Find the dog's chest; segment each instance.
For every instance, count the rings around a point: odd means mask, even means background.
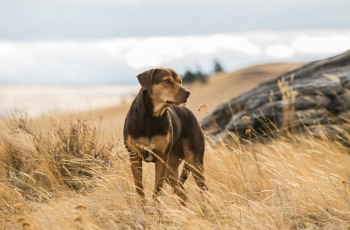
[[[170,144],[171,146],[171,137],[170,133],[165,135],[160,135],[154,136],[150,138],[146,137],[133,138],[129,136],[127,139],[128,145],[132,152],[136,154],[140,154],[142,157],[146,162],[150,162],[155,161],[158,155],[160,157],[165,154],[169,149]],[[155,153],[157,156],[154,156]]]

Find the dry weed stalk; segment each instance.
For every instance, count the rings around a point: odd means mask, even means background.
[[[342,183],[344,185],[344,189],[346,197],[348,197],[347,186],[347,184],[350,184],[350,183],[347,182],[343,180]]]
[[[296,133],[295,126],[295,105],[294,107],[295,102],[295,98],[297,94],[297,92],[293,90],[293,89],[288,82],[287,83],[283,77],[282,79],[278,80],[278,86],[281,93],[282,100],[283,104],[283,108],[282,106],[283,113],[282,130],[288,130],[292,133]],[[290,82],[292,83],[294,80],[294,75],[292,75],[291,78]]]
[[[252,141],[253,137],[252,139],[253,132],[252,134],[252,128],[249,122],[250,121],[250,117],[249,116],[245,116],[241,118],[247,123],[247,126],[246,133],[244,134],[248,135],[250,143],[250,146],[251,152],[254,158],[255,162],[259,175],[260,191],[264,190],[263,181],[262,183],[263,176],[261,172],[261,171],[258,160],[257,155]]]

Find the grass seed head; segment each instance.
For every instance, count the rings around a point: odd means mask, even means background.
[[[246,121],[250,121],[250,117],[248,116],[244,116],[243,115],[242,120]]]

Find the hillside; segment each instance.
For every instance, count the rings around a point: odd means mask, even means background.
[[[273,78],[285,72],[299,67],[303,63],[278,63],[274,64],[268,64],[249,67],[237,71],[226,73],[220,73],[208,78],[208,82],[206,84],[196,83],[184,86],[191,91],[191,95],[188,101],[187,106],[194,112],[198,119],[202,119],[216,108],[220,104],[229,100],[229,99],[257,86],[260,83]],[[111,127],[122,127],[126,113],[129,107],[129,104],[124,104],[119,106],[91,111],[92,116],[103,116],[104,120],[114,125]],[[202,104],[207,104],[207,110],[203,111],[198,111],[198,107]]]

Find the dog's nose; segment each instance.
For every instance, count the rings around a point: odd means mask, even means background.
[[[184,91],[186,92],[184,92],[187,97],[191,96],[190,95],[190,91],[186,90]]]

